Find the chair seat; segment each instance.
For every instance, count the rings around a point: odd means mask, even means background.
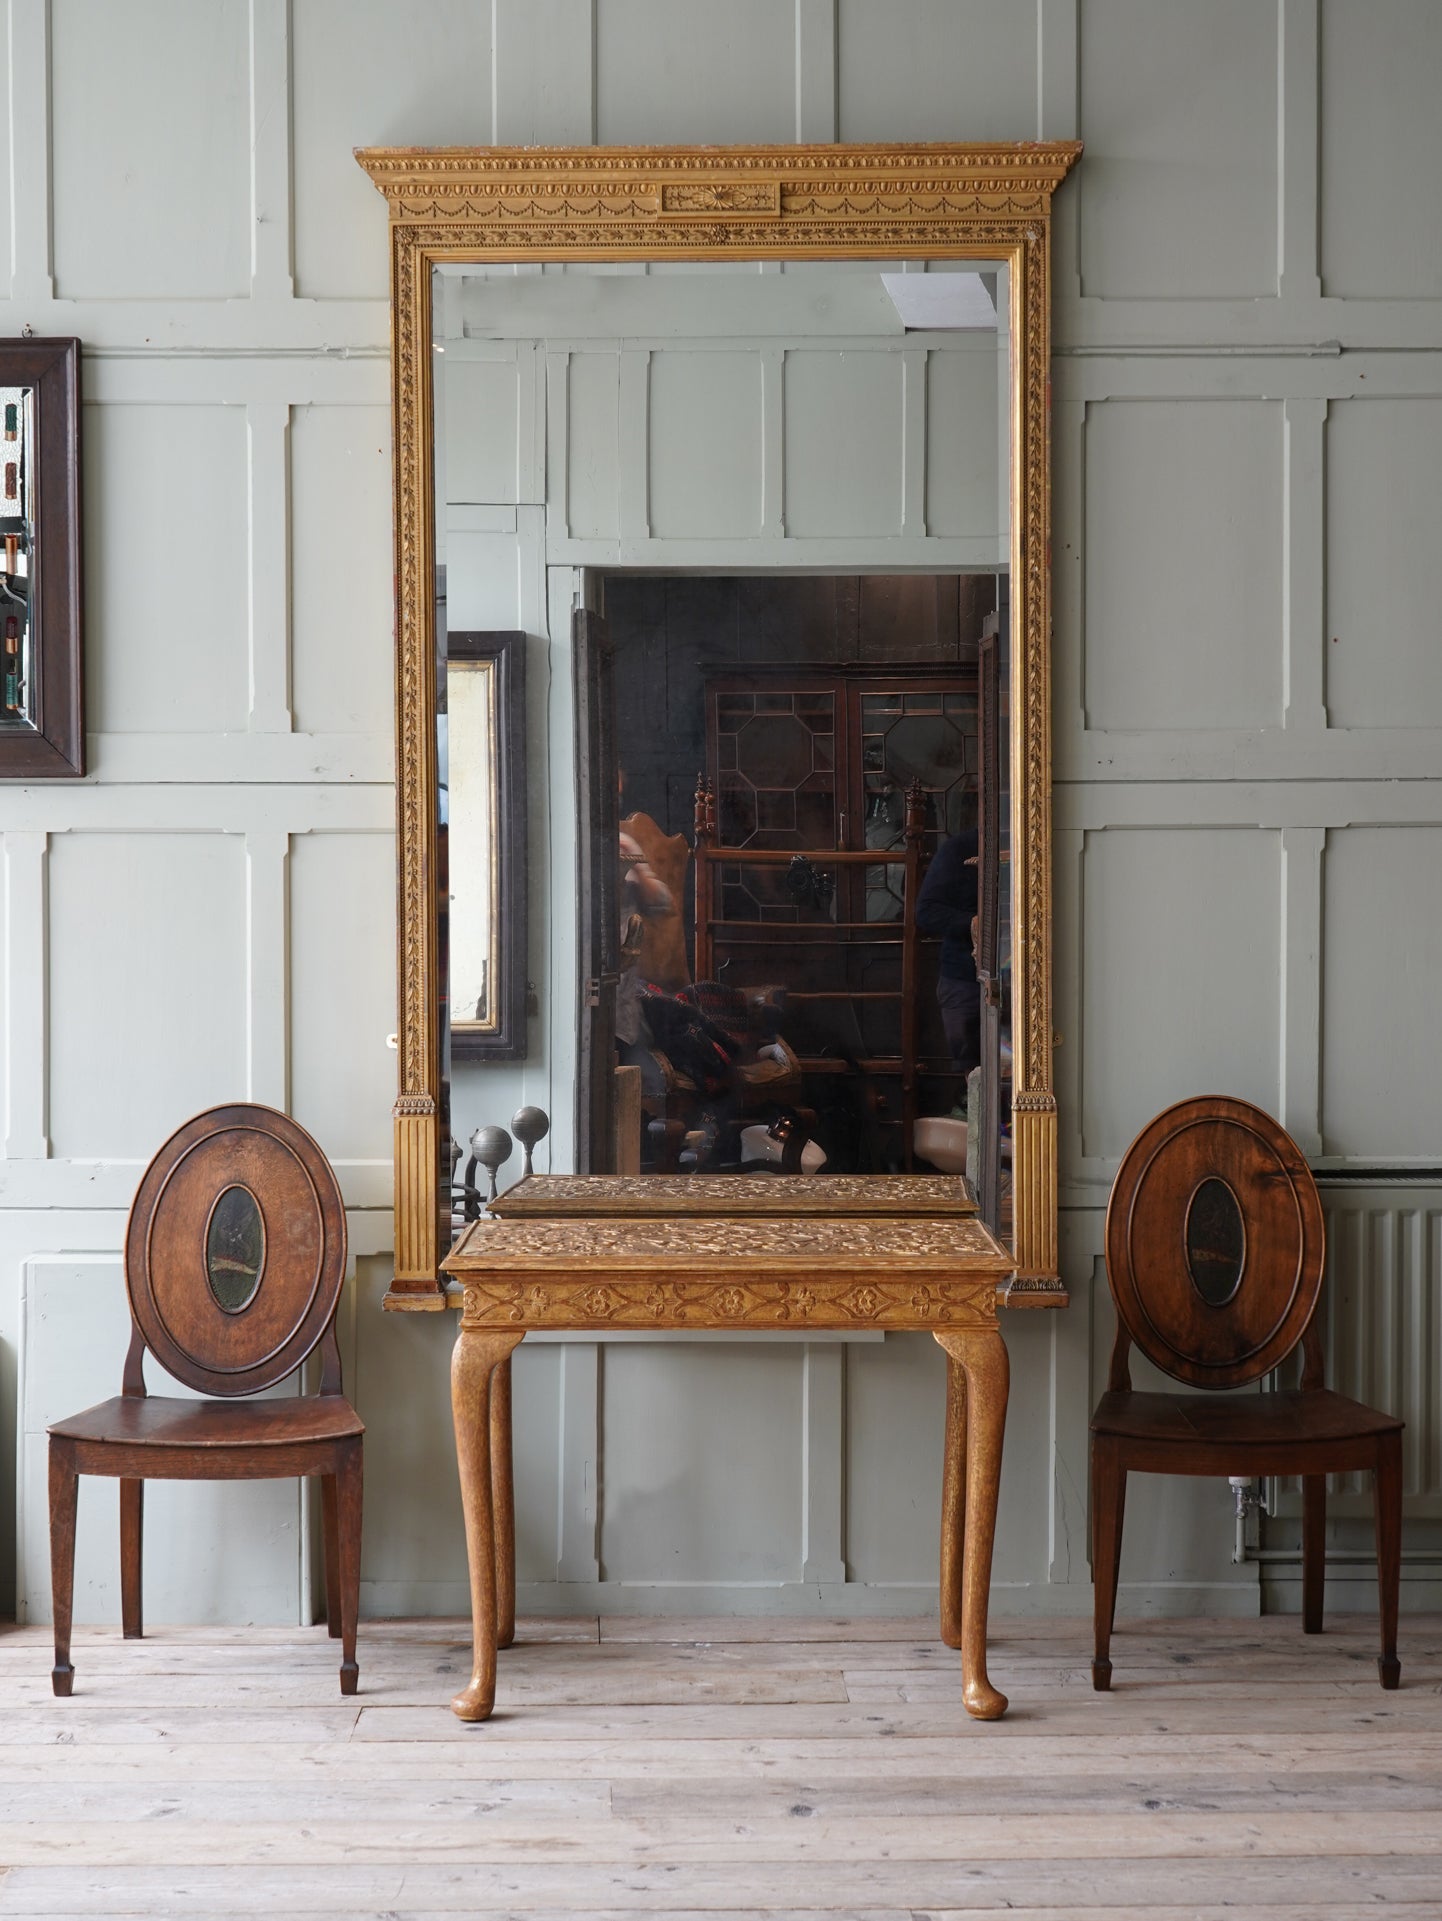
[[[1185,1445],[1218,1443],[1249,1447],[1301,1442],[1348,1441],[1401,1430],[1406,1424],[1398,1418],[1325,1389],[1246,1394],[1111,1392],[1102,1395],[1090,1424],[1093,1434],[1140,1442]]]
[[[284,1446],[346,1439],[364,1434],[364,1425],[347,1400],[336,1394],[272,1400],[199,1400],[145,1396],[115,1397],[55,1424],[48,1431],[54,1437],[81,1442],[207,1448]]]

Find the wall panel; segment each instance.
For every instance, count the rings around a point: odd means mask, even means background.
[[[1442,397],[1410,397],[1333,402],[1326,424],[1326,702],[1331,725],[1349,727],[1442,728],[1442,646],[1438,645],[1435,548],[1442,517]]]
[[[1275,295],[1277,282],[1276,190],[1277,180],[1277,9],[1253,0],[1209,0],[1204,8],[1183,0],[1080,0],[1078,13],[1079,133],[1088,150],[1078,181],[1082,291],[1088,296],[1175,299]]]
[[[51,113],[63,136],[52,144],[55,291],[63,298],[152,299],[236,298],[248,292],[250,274],[249,8],[246,0],[215,0],[199,8],[189,0],[147,0],[143,23],[133,8],[96,0],[51,0]]]
[[[796,1345],[716,1342],[682,1345],[608,1344],[603,1355],[601,1445],[606,1477],[601,1553],[603,1577],[639,1582],[780,1582],[800,1579],[802,1348]]]
[[[245,852],[238,835],[154,831],[120,834],[74,832],[53,836],[49,856],[50,1151],[60,1157],[146,1160],[190,1114],[216,1102],[244,1097],[247,965]]]
[[[595,0],[595,67],[596,139],[599,144],[639,142],[684,144],[778,142],[795,138],[796,26],[794,6],[773,0],[731,0],[722,8],[707,0],[671,0],[660,9],[648,0]]]
[[[289,860],[291,1108],[298,1120],[322,1140],[332,1158],[388,1161],[390,1153],[389,1109],[394,1083],[394,1057],[384,1042],[394,1023],[394,843],[389,835],[318,833],[294,836]]]
[[[463,343],[448,342],[443,382],[444,418],[439,424],[438,449],[444,448],[444,481],[439,470],[436,482],[449,502],[515,504],[518,499],[518,468],[520,433],[521,365],[513,352],[502,348],[497,357],[471,358]]]
[[[979,335],[926,355],[926,530],[931,537],[990,532],[998,542],[998,556],[1005,555],[1008,531],[1003,519],[1005,482],[999,484],[1001,453],[998,428],[999,357],[995,336]]]
[[[1439,1157],[1438,1088],[1442,1081],[1442,1028],[1437,1021],[1437,985],[1442,976],[1442,825],[1352,827],[1328,834],[1324,862],[1321,1103],[1324,1152],[1383,1160],[1392,1157],[1422,1158],[1435,1164]]]
[[[619,531],[617,490],[619,482],[619,401],[620,359],[618,353],[580,352],[569,355],[565,362],[565,400],[559,423],[566,449],[564,513],[568,532],[573,538],[614,538]]]
[[[1283,421],[1281,405],[1259,401],[1158,399],[1103,402],[1088,407],[1085,431],[1085,497],[1083,698],[1089,727],[1197,730],[1277,725],[1282,701]]]
[[[449,1362],[456,1324],[451,1316],[385,1315],[380,1304],[389,1278],[388,1263],[371,1260],[357,1264],[356,1362],[346,1377],[347,1392],[366,1423],[366,1485],[362,1570],[362,1616],[469,1613],[469,1593],[458,1476],[449,1411]],[[559,1527],[560,1347],[526,1343],[513,1359],[516,1464],[517,1570],[521,1582],[555,1581]]]
[[[291,0],[292,95],[302,106],[293,128],[296,292],[315,299],[387,297],[386,213],[383,203],[352,157],[357,146],[421,144],[489,144],[493,138],[490,7],[475,0],[433,0],[400,16],[390,0]]]
[[[1150,1116],[1174,1101],[1209,1092],[1233,1093],[1275,1111],[1279,1097],[1279,967],[1281,856],[1278,833],[1198,827],[1174,829],[1112,829],[1085,835],[1082,871],[1081,957],[1065,963],[1081,971],[1080,1127],[1086,1157],[1118,1157]]]
[[[800,350],[787,353],[785,395],[786,442],[785,513],[788,536],[893,535],[900,532],[902,519],[903,431],[902,362],[896,353]]]
[[[904,1582],[928,1585],[936,1580],[936,1536],[941,1508],[942,1473],[941,1438],[945,1421],[946,1359],[930,1335],[889,1335],[883,1343],[848,1349],[846,1375],[845,1555],[848,1579],[857,1582]],[[883,1433],[889,1440],[884,1448],[874,1444]],[[897,1465],[906,1462],[905,1474],[897,1474]]]
[[[763,514],[763,372],[760,354],[748,353],[665,351],[650,355],[648,490],[649,523],[653,534],[663,538],[745,538],[760,533]]]
[[[290,427],[290,600],[293,713],[298,731],[389,735],[393,717],[390,677],[393,629],[390,600],[393,565],[390,541],[390,420],[385,406],[306,406],[295,408]],[[334,527],[335,539],[317,531]]]
[[[11,171],[11,91],[17,84],[23,86],[29,77],[22,69],[18,71],[12,59],[8,72],[0,84],[0,300],[8,300],[11,293],[12,242],[11,199],[14,188]],[[0,23],[8,29],[9,21],[0,13]]]
[[[145,1491],[144,1613],[148,1622],[294,1624],[301,1618],[301,1502],[298,1482],[154,1482]],[[19,1511],[26,1619],[32,1623],[50,1620],[46,1426],[118,1392],[130,1327],[121,1265],[118,1259],[48,1256],[24,1263],[25,1368],[21,1404]],[[117,1482],[88,1475],[81,1478],[76,1543],[74,1618],[77,1624],[102,1623],[119,1635],[120,1606]],[[153,1393],[196,1398],[149,1359],[146,1364],[147,1385]]]
[[[1442,70],[1442,11],[1430,0],[1321,0],[1320,69],[1320,246],[1323,292],[1372,301],[1388,297],[1442,298],[1442,251],[1422,239],[1436,228],[1436,184],[1442,176],[1442,124],[1436,112],[1437,79]],[[1407,235],[1416,244],[1398,244]]]
[[[247,440],[245,412],[238,406],[85,405],[84,428],[87,725],[92,732],[232,732],[245,727],[248,704]]]
[[[911,139],[979,142],[1030,138],[1036,113],[1037,12],[1007,0],[891,0],[882,8],[867,0],[841,0],[837,8],[838,76],[838,139],[849,142],[896,140],[902,127]]]

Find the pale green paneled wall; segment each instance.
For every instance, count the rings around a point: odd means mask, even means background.
[[[1163,1100],[1225,1084],[1256,1093],[1321,1157],[1438,1163],[1437,868],[1442,837],[1442,701],[1431,568],[1442,495],[1433,419],[1442,401],[1442,256],[1430,245],[1442,153],[1426,81],[1442,60],[1442,12],[1417,0],[643,0],[437,0],[404,16],[380,0],[132,0],[122,34],[108,0],[8,0],[8,82],[0,102],[0,333],[79,334],[85,342],[91,780],[3,792],[5,1161],[0,1173],[0,1575],[18,1533],[24,1602],[43,1611],[34,1444],[46,1410],[113,1390],[123,1212],[153,1138],[197,1102],[236,1092],[295,1106],[339,1163],[360,1263],[345,1322],[350,1384],[370,1426],[365,1594],[372,1609],[461,1608],[464,1572],[445,1397],[448,1327],[379,1315],[388,1240],[392,901],[385,211],[348,149],[385,142],[1083,137],[1088,153],[1058,198],[1055,245],[1057,1015],[1069,1312],[1016,1323],[997,1606],[1087,1607],[1085,1423],[1108,1335],[1099,1210],[1125,1138]],[[923,1343],[844,1349],[538,1347],[520,1360],[521,1556],[530,1599],[552,1605],[925,1606],[934,1536],[939,1366]],[[1379,1185],[1336,1197],[1340,1363],[1415,1415],[1408,1547],[1425,1554],[1438,1509],[1439,1190]],[[242,1519],[206,1506],[151,1534],[166,1606],[199,1617],[236,1606],[221,1545],[240,1529],[255,1616],[288,1619],[307,1604],[306,1515],[285,1489]],[[1124,1571],[1132,1605],[1256,1606],[1256,1568],[1234,1569],[1225,1490],[1155,1486],[1132,1502]],[[566,610],[535,565],[522,570],[520,617],[541,648]],[[85,1579],[96,1612],[118,1614],[103,1514]],[[734,1431],[756,1442],[727,1491],[701,1472]]]

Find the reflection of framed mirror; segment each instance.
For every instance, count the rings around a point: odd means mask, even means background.
[[[432,890],[436,847],[435,675],[436,429],[433,415],[434,269],[459,263],[630,261],[670,266],[686,261],[931,263],[960,260],[999,265],[1007,274],[1009,498],[1005,573],[1009,576],[1012,657],[1010,718],[1011,882],[1013,904],[1013,1143],[1015,1292],[1057,1297],[1057,1128],[1052,1076],[1051,961],[1048,361],[1050,197],[1080,150],[1076,146],[575,150],[375,150],[359,156],[391,206],[398,614],[398,759],[400,850],[400,1085],[396,1113],[396,1304],[440,1305],[436,1266],[444,1248],[441,954]],[[646,442],[645,414],[624,422],[622,434]],[[840,574],[852,559],[843,546],[830,564]]]
[[[527,891],[526,887],[525,720],[525,634],[518,632],[450,632],[445,639],[445,697],[438,692],[438,777],[443,916],[446,924],[444,977],[448,985],[447,1028],[453,1057],[500,1060],[524,1059],[526,1048]]]
[[[79,421],[79,342],[73,339],[22,339],[0,342],[0,622],[3,650],[3,684],[0,688],[0,776],[28,779],[84,774],[81,631]]]

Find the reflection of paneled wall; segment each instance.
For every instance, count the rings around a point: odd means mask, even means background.
[[[872,269],[857,272],[843,263],[820,279],[814,266],[726,275],[571,273],[533,282],[500,274],[448,289],[443,303],[445,452],[441,471],[447,510],[448,590],[467,594],[466,563],[490,569],[494,556],[454,541],[478,530],[475,511],[544,500],[550,565],[865,567],[989,568],[1006,562],[1006,536],[998,483],[999,339],[994,333],[905,334]]]
[[[116,1252],[140,1160],[196,1102],[234,1091],[294,1105],[340,1162],[360,1264],[348,1376],[369,1426],[366,1604],[395,1609],[465,1605],[458,1507],[444,1402],[449,1326],[379,1313],[389,1229],[391,682],[385,210],[349,150],[386,143],[1083,137],[1087,154],[1059,197],[1055,235],[1057,1007],[1069,1313],[1010,1323],[1014,1388],[997,1565],[1000,1605],[1087,1607],[1085,1422],[1110,1335],[1099,1242],[1107,1182],[1129,1135],[1165,1099],[1229,1086],[1258,1095],[1321,1157],[1425,1162],[1419,1187],[1331,1194],[1338,1380],[1397,1401],[1413,1425],[1408,1552],[1425,1553],[1435,1525],[1437,1106],[1442,713],[1433,553],[1442,506],[1442,258],[1434,244],[1442,15],[1431,0],[1039,0],[745,0],[443,0],[397,19],[383,0],[11,1],[0,161],[0,330],[84,338],[91,781],[3,794],[6,1156],[0,1217],[0,1559],[8,1569],[23,1293],[95,1334],[83,1371],[25,1318],[26,1429],[119,1378]],[[846,1349],[654,1348],[541,1347],[520,1357],[520,1558],[533,1602],[826,1607],[922,1605],[932,1578],[941,1379],[934,1350],[908,1338]],[[621,326],[569,357],[590,426],[564,451],[591,561],[615,560],[647,514],[651,541],[765,539],[777,503],[808,541],[833,505],[876,549],[825,563],[833,572],[910,563],[918,499],[932,540],[962,538],[946,512],[963,356],[931,357],[926,460],[888,424],[917,397],[906,352],[867,368],[845,441],[880,421],[873,494],[775,460],[775,431],[828,416],[837,340],[787,370],[785,399],[730,339],[706,366]],[[569,565],[546,578],[545,362],[494,342],[516,396],[506,447],[474,449],[473,499],[446,539],[486,560],[458,624],[526,628],[536,700],[567,737]],[[193,1616],[301,1601],[298,1505],[231,1512],[218,1489],[193,1516],[149,1529],[166,1608]],[[1226,1489],[1139,1483],[1127,1536],[1124,1606],[1256,1606],[1255,1570],[1233,1570]],[[714,480],[694,484],[648,435],[649,498],[605,486],[622,453],[600,422],[647,356],[653,417],[707,420]],[[471,1126],[533,1095],[553,1110],[563,1159],[569,1091],[540,1030],[529,1062],[477,1084]],[[557,816],[533,849],[533,911],[569,873],[570,823]],[[566,918],[537,934],[532,968],[543,998],[571,976]],[[753,1421],[764,1440],[723,1487],[707,1476],[718,1442]],[[26,1553],[26,1600],[44,1608],[46,1575]],[[28,1479],[22,1532],[41,1541]]]

